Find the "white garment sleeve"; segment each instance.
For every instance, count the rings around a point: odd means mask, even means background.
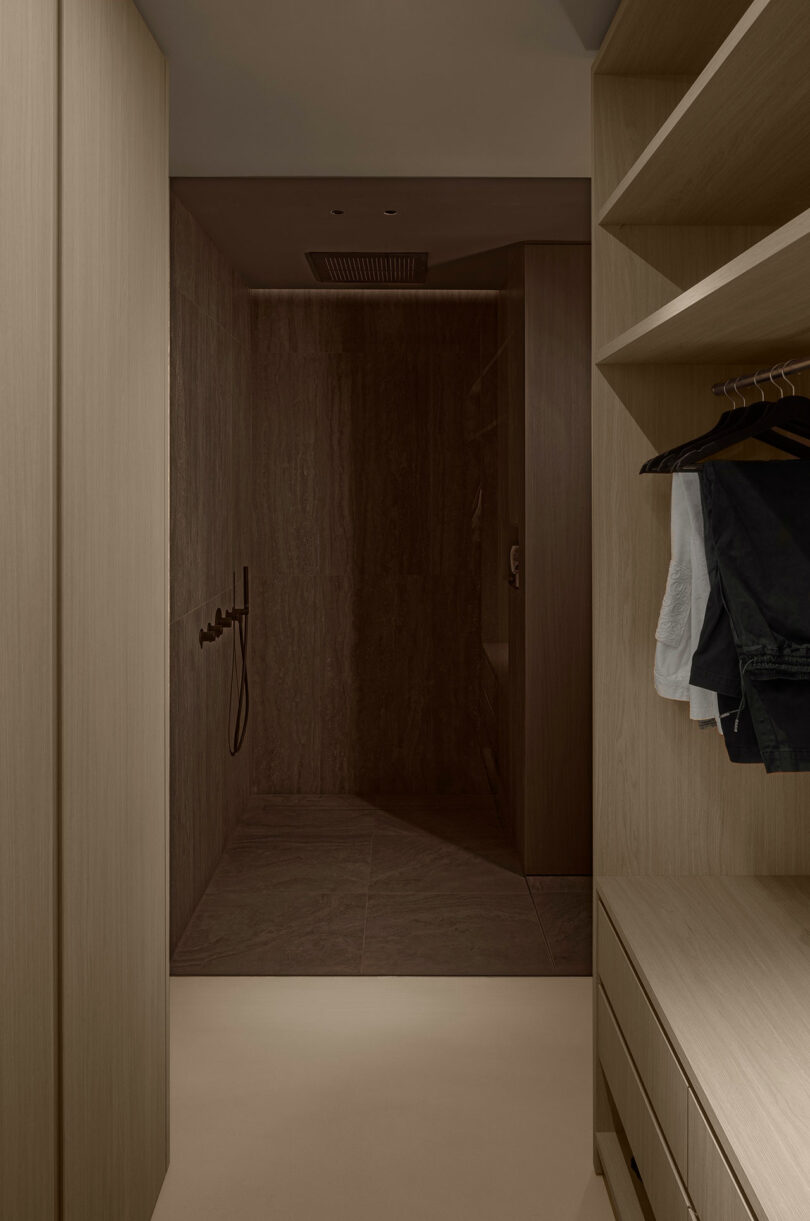
[[[715,720],[720,728],[717,694],[689,683],[692,660],[701,632],[710,588],[703,535],[703,517],[698,476],[693,472],[673,474],[671,512],[671,557],[666,588],[657,627],[654,677],[656,690],[665,698],[689,702],[691,720]]]

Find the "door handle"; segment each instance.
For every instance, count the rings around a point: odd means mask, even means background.
[[[508,578],[509,584],[516,589],[520,589],[520,548],[519,544],[515,544],[510,547],[509,556],[509,564],[510,574]]]

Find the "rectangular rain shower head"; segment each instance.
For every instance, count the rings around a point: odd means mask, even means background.
[[[323,283],[335,283],[355,285],[375,285],[424,284],[427,276],[428,256],[426,252],[365,252],[307,252],[306,256],[316,280]]]

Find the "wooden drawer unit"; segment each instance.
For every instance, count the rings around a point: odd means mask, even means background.
[[[606,993],[619,1024],[623,1036],[653,1107],[659,1124],[682,1176],[687,1177],[687,1115],[688,1083],[603,906],[600,902],[597,906],[597,969],[600,982]]]
[[[694,1096],[690,1090],[688,1102],[688,1182],[690,1194],[699,1217],[704,1221],[755,1221],[754,1216],[747,1204],[727,1162]]]
[[[601,986],[598,990],[598,1050],[600,1062],[641,1175],[656,1221],[689,1221],[690,1204],[673,1160],[643,1089],[640,1079]],[[720,1221],[707,1212],[705,1221]]]

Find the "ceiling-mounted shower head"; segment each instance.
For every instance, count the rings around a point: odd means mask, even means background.
[[[426,283],[428,256],[426,252],[366,252],[308,252],[306,256],[316,280],[323,283],[337,283],[350,285],[381,286]]]

